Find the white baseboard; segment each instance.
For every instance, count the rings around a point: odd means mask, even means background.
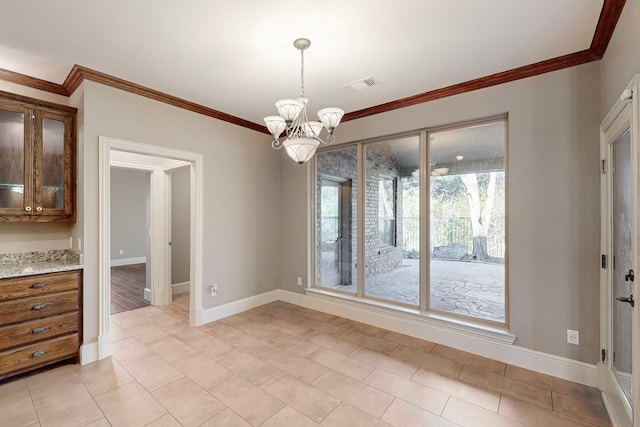
[[[152,292],[151,294],[151,289],[145,287],[144,290],[143,298],[147,301],[151,302]]]
[[[172,292],[172,295],[175,295],[189,292],[190,290],[190,282],[188,281],[174,284],[171,285]]]
[[[238,300],[225,304],[203,310],[199,320],[204,324],[208,323],[233,315],[243,312],[256,307],[262,305],[279,300],[279,290],[275,290]]]
[[[105,358],[110,356],[110,340],[108,335],[103,335],[98,337],[97,341],[94,341],[90,343],[81,345],[80,352],[80,364],[85,365]]]
[[[314,295],[306,295],[283,290],[275,290],[199,311],[196,315],[198,325],[209,323],[278,300],[350,319],[452,347],[513,365],[594,387],[598,387],[598,371],[596,366],[578,361],[513,345],[513,337],[506,334],[501,334],[484,331],[474,331],[456,324],[446,325],[444,321],[439,324],[422,316],[408,314],[363,303]],[[87,361],[97,360],[97,349],[90,347],[82,352]]]
[[[146,263],[146,257],[136,257],[132,258],[114,259],[113,258],[110,262],[110,267],[129,265],[137,264]]]
[[[598,386],[597,366],[562,357],[529,349],[512,344],[513,340],[507,335],[503,338],[497,333],[478,331],[445,322],[434,321],[423,316],[404,313],[394,309],[388,309],[335,297],[328,297],[314,294],[306,295],[278,289],[278,299],[283,301],[332,314],[452,347],[513,365],[594,387]]]
[[[98,349],[98,345],[97,340],[93,342],[88,344],[83,344],[80,349],[80,365],[85,365],[97,361],[99,354]]]

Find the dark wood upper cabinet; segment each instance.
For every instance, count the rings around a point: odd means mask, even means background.
[[[0,91],[0,222],[32,222],[75,221],[75,189],[76,173],[75,162],[76,140],[76,108],[59,105]]]

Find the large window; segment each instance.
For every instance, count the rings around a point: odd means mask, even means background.
[[[349,292],[364,298],[371,298],[434,312],[499,324],[507,323],[505,263],[506,251],[506,176],[505,171],[506,117],[450,128],[426,130],[416,134],[372,142],[362,142],[353,146],[319,153],[316,158],[317,220],[316,285]],[[363,184],[362,195],[356,192],[358,177]],[[427,185],[421,185],[421,179],[426,179]]]
[[[501,323],[505,322],[505,136],[505,121],[492,122],[429,133],[429,141],[431,172],[430,201],[430,248],[429,309],[443,311]]]
[[[415,176],[419,158],[419,135],[381,141],[364,145],[366,162],[365,177],[367,188],[365,195],[364,223],[365,227],[364,236],[364,286],[362,294],[368,297],[393,301],[397,303],[419,306],[419,279],[418,246],[414,245],[412,254],[406,245],[411,244],[410,239],[420,232],[414,228],[419,226],[417,222],[411,223],[412,218],[418,219],[419,178]],[[415,229],[408,231],[407,225]]]

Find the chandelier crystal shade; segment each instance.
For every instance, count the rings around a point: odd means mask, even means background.
[[[301,53],[301,82],[300,97],[296,99],[282,99],[275,103],[279,116],[265,116],[264,121],[273,138],[272,145],[273,149],[280,149],[284,146],[288,156],[301,165],[305,163],[311,159],[320,143],[327,144],[332,144],[335,140],[334,132],[344,114],[343,109],[332,107],[321,109],[318,113],[319,121],[310,121],[307,114],[306,107],[309,100],[304,95],[304,52],[311,44],[308,39],[300,38],[294,41],[294,45]],[[320,134],[324,128],[327,133],[326,140],[321,139]],[[280,140],[280,136],[284,132],[284,140]]]

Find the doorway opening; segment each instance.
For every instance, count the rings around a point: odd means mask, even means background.
[[[319,227],[318,250],[318,285],[339,289],[344,289],[354,284],[353,275],[352,229],[354,225],[352,216],[352,189],[351,180],[337,177],[322,176],[319,181],[318,202]]]
[[[111,230],[110,236],[111,242],[110,260],[111,276],[110,315],[151,305],[150,290],[150,265],[149,246],[150,212],[151,171],[144,169],[139,169],[133,165],[124,168],[124,162],[121,158],[119,167],[112,163],[110,168],[111,196],[110,210]],[[126,158],[126,153],[113,151],[112,157]]]
[[[121,249],[126,257],[126,251],[119,247],[112,247],[112,234],[114,223],[111,207],[113,198],[117,197],[112,186],[112,168],[145,171],[149,177],[149,187],[148,218],[144,225],[145,255],[137,259],[144,260],[145,281],[144,298],[152,305],[166,305],[171,303],[175,294],[186,312],[190,325],[202,325],[202,229],[203,215],[202,211],[203,159],[201,154],[104,137],[100,137],[99,188],[100,211],[99,228],[100,245],[99,264],[99,305],[100,309],[99,322],[98,352],[101,359],[109,356],[109,317],[111,313],[111,261],[113,250],[119,256]],[[177,284],[171,276],[182,277]],[[171,250],[173,244],[180,246],[179,250]],[[173,185],[175,197],[171,197]]]

